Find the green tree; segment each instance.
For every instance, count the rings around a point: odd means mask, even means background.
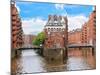
[[[33,45],[41,46],[40,45],[41,43],[42,45],[45,39],[45,33],[44,32],[40,32],[40,34],[39,32],[37,36],[33,41]]]

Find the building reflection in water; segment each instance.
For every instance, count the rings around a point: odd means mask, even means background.
[[[67,69],[70,70],[81,70],[94,69],[96,68],[96,59],[95,61],[96,57],[95,59],[95,53],[93,53],[92,48],[81,48],[83,49],[75,48],[71,49],[73,48],[69,49],[68,54],[69,57],[67,61]]]
[[[83,49],[75,48],[72,48],[68,49],[68,59],[66,59],[66,64],[61,63],[61,61],[55,61],[51,63],[47,63],[49,62],[47,61],[42,57],[38,55],[35,51],[36,50],[26,50],[24,51],[23,49],[21,57],[12,59],[11,69],[13,74],[11,75],[16,75],[13,73],[18,73],[16,74],[23,73],[36,73],[45,72],[49,72],[64,71],[79,70],[85,70],[94,69],[96,68],[96,64],[95,53],[94,54],[91,48],[81,48]]]
[[[20,57],[17,57],[11,60],[11,75],[15,75],[20,74],[18,73],[22,70],[22,66],[20,61]]]

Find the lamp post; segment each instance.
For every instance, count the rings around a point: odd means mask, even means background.
[[[65,37],[63,33],[63,38],[64,48],[65,46]]]
[[[43,57],[43,46],[44,45],[40,44],[40,53]]]

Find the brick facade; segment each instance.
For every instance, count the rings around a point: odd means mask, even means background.
[[[32,41],[37,37],[34,35],[28,34],[24,34],[23,36],[24,46],[27,45],[25,46],[31,45],[32,46],[33,45]]]
[[[83,30],[79,29],[78,29],[68,32],[68,43],[71,44],[81,44],[81,31]]]
[[[82,43],[85,43],[95,45],[96,43],[96,10],[95,10],[90,14],[89,19],[89,21],[82,26],[82,41],[81,39]]]
[[[67,17],[60,16],[54,15],[49,15],[48,21],[44,28],[44,31],[46,35],[46,38],[44,44],[44,49],[43,54],[46,58],[48,62],[48,63],[59,62],[61,64],[62,64],[67,61],[64,60],[66,60],[67,54],[67,48],[66,50],[67,45],[68,41],[67,43],[68,35],[68,26],[67,21],[68,23],[67,18]]]
[[[11,33],[12,37],[12,49],[15,49],[19,48],[23,45],[23,41],[22,34],[23,36],[22,24],[21,20],[19,16],[17,8],[15,7],[15,3],[13,1],[11,4],[11,25],[12,29],[11,27],[12,35]]]
[[[49,15],[49,18],[47,24],[45,26],[44,30],[46,35],[45,46],[47,48],[63,48],[67,45],[67,38],[68,40],[67,35],[67,30],[68,32],[67,26],[68,28],[67,23],[67,17],[58,16],[54,15],[55,16]],[[66,45],[65,44],[66,42]]]
[[[71,44],[91,44],[95,46],[96,44],[96,9],[90,14],[88,22],[85,23],[79,31],[77,29],[72,31],[68,32],[68,43]]]

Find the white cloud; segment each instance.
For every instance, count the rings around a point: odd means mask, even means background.
[[[78,15],[74,16],[67,16],[68,18],[68,31],[70,31],[74,29],[81,28],[84,23],[88,21],[88,18],[86,16],[82,15]]]
[[[27,34],[36,34],[41,31],[42,31],[44,26],[46,23],[46,21],[40,18],[30,18],[32,19],[27,19],[22,21],[22,25],[24,33]]]
[[[55,8],[59,10],[59,9],[63,10],[64,8],[64,4],[55,4]]]
[[[93,6],[92,8],[93,12],[95,10],[95,6]]]
[[[63,16],[66,16],[68,20],[68,31],[70,31],[74,29],[81,28],[83,24],[85,24],[88,20],[88,16],[87,18],[84,14],[74,15],[69,15],[67,12],[65,13],[60,14]]]
[[[44,20],[41,18],[30,18],[32,19],[28,19],[22,20],[22,24],[23,30],[25,34],[36,34],[42,31],[44,27],[45,24],[46,26],[46,20]],[[84,23],[88,21],[88,18],[87,17],[83,15],[79,15],[73,16],[67,14],[68,22],[68,31],[78,28],[81,28]],[[65,13],[65,15],[66,15],[66,14]]]

